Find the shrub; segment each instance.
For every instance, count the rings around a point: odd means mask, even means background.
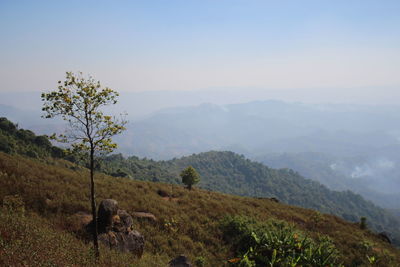
[[[325,237],[321,237],[316,240],[306,237],[301,232],[294,230],[293,227],[285,223],[277,221],[271,221],[265,224],[256,223],[240,217],[231,217],[225,219],[222,224],[222,230],[224,235],[224,239],[232,241],[235,252],[238,256],[240,260],[231,263],[236,266],[246,266],[250,267],[261,266],[342,266],[338,261],[339,256],[338,252],[329,238]]]
[[[206,265],[206,261],[204,257],[200,256],[198,256],[195,260],[194,262],[197,267],[204,267]]]
[[[223,233],[223,237],[226,242],[232,244],[235,251],[240,254],[245,254],[249,247],[251,247],[255,245],[252,235],[255,227],[253,226],[257,223],[255,221],[245,217],[237,216],[231,217],[229,216],[224,218],[221,222],[220,227]]]

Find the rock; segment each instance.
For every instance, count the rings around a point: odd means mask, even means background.
[[[144,245],[145,241],[143,236],[139,232],[135,231],[124,232],[120,232],[108,231],[110,232],[100,234],[98,237],[99,241],[112,249],[115,249],[122,252],[131,253],[140,258],[142,256],[144,249]]]
[[[378,234],[379,238],[386,242],[390,244],[392,243],[390,238],[388,234],[389,233],[383,232],[382,232]]]
[[[101,202],[98,209],[98,217],[97,219],[98,223],[98,227],[99,233],[103,232],[107,232],[108,230],[112,228],[113,220],[113,216],[117,215],[118,209],[118,203],[116,200],[110,199],[106,199],[102,201]]]
[[[192,265],[187,257],[183,255],[181,255],[177,257],[169,262],[169,267],[192,267]]]
[[[133,212],[132,216],[141,220],[147,220],[152,222],[156,222],[157,220],[157,219],[154,214],[145,212]]]
[[[125,210],[118,210],[117,215],[113,217],[113,230],[119,232],[128,232],[132,230],[131,228],[133,223],[133,221],[132,216],[128,214]]]
[[[133,217],[124,210],[119,210],[117,200],[109,199],[101,201],[98,210],[98,238],[99,242],[112,249],[118,250],[122,252],[128,252],[140,257],[142,256],[145,242],[144,237],[138,232],[132,230]],[[93,220],[84,228],[88,234],[93,232],[94,225]],[[88,238],[93,238],[90,234]]]
[[[162,197],[170,197],[169,193],[161,189],[160,188],[157,192],[158,195]]]

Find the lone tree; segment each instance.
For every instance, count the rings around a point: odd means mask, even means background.
[[[182,183],[183,183],[188,186],[186,187],[190,190],[192,189],[192,185],[197,184],[200,180],[200,176],[195,169],[191,166],[189,166],[180,173],[180,175],[182,179]]]
[[[69,126],[65,134],[57,135],[53,133],[52,138],[58,141],[71,144],[69,151],[78,152],[84,155],[88,161],[90,170],[90,199],[94,225],[93,234],[93,241],[96,260],[99,258],[98,233],[98,226],[96,212],[95,190],[94,177],[94,161],[96,156],[112,152],[118,146],[113,142],[111,137],[125,130],[124,126],[127,122],[122,117],[120,118],[103,114],[102,109],[104,106],[117,104],[118,93],[107,87],[102,87],[99,81],[95,81],[91,76],[85,78],[82,73],[75,74],[67,71],[65,82],[58,81],[58,89],[47,93],[42,93],[41,98],[44,103],[42,109],[45,113],[44,118],[53,118],[59,116],[64,120],[68,122]]]

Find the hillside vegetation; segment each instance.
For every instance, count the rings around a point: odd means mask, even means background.
[[[156,161],[141,159],[134,157],[124,158],[120,155],[114,155],[105,159],[102,164],[104,172],[117,176],[130,176],[137,180],[158,181],[173,183],[180,183],[179,172],[187,166],[191,165],[200,173],[201,179],[199,186],[205,189],[243,196],[262,197],[274,197],[285,203],[313,209],[326,213],[334,214],[350,221],[357,222],[362,217],[366,217],[371,228],[378,232],[386,231],[391,233],[395,244],[400,244],[399,220],[389,212],[364,199],[359,195],[349,191],[340,192],[330,190],[317,182],[307,179],[290,169],[272,169],[260,163],[254,162],[232,152],[221,152],[211,151],[168,161]]]
[[[153,213],[157,219],[152,222],[136,219],[134,227],[144,235],[146,240],[145,253],[140,260],[128,254],[123,254],[103,248],[100,266],[165,266],[170,259],[180,254],[188,255],[197,266],[222,266],[226,265],[263,266],[272,260],[279,266],[298,264],[310,266],[360,266],[373,263],[382,266],[397,266],[399,262],[399,251],[368,230],[362,230],[358,223],[350,223],[331,215],[325,215],[318,212],[275,202],[267,197],[277,197],[282,201],[299,205],[314,205],[323,212],[344,211],[347,204],[349,211],[357,215],[381,216],[380,220],[368,216],[370,226],[387,227],[388,218],[385,212],[352,193],[333,192],[318,184],[305,179],[289,169],[275,170],[231,152],[210,152],[179,159],[158,162],[134,157],[125,158],[120,155],[113,155],[103,159],[100,171],[109,173],[113,176],[96,173],[97,199],[113,198],[118,200],[120,207],[131,213],[139,211]],[[5,145],[0,149],[9,154],[0,152],[0,197],[3,206],[0,215],[0,265],[56,266],[75,265],[82,266],[93,265],[91,246],[82,238],[75,213],[89,211],[88,171],[82,162],[78,166],[72,156],[66,161],[66,156],[61,149],[52,146],[45,136],[38,137],[32,132],[20,129],[3,117],[0,121],[0,142]],[[185,190],[179,183],[178,174],[187,165],[193,165],[201,175],[201,186],[206,189]],[[207,189],[217,190],[250,197],[236,196],[207,191]]]
[[[33,132],[29,130],[23,129],[18,128],[18,126],[10,121],[6,118],[0,116],[0,151],[7,153],[22,154],[33,158],[54,157],[63,157],[64,155],[63,150],[55,146],[54,147],[45,135],[38,136]]]
[[[116,266],[124,266],[129,262],[139,266],[164,266],[170,258],[183,253],[203,266],[224,266],[228,260],[241,255],[234,246],[235,242],[224,237],[224,232],[233,228],[220,228],[229,216],[241,216],[260,225],[270,222],[278,223],[282,221],[294,227],[296,235],[301,234],[318,241],[321,237],[330,238],[338,252],[338,262],[342,262],[347,266],[358,266],[369,263],[368,257],[379,260],[380,266],[395,266],[400,264],[400,256],[398,250],[384,242],[368,230],[361,230],[358,224],[353,224],[331,215],[324,215],[314,211],[275,202],[268,199],[260,199],[228,195],[198,189],[189,191],[178,185],[137,181],[125,178],[116,178],[101,174],[96,174],[97,199],[113,198],[118,200],[120,207],[131,213],[135,211],[145,211],[153,213],[157,218],[156,222],[135,221],[134,227],[146,237],[146,247],[143,259],[139,260],[103,248],[101,263],[106,266],[112,262]],[[77,166],[66,161],[49,159],[45,162],[0,153],[0,197],[17,194],[21,196],[26,208],[25,215],[20,217],[16,212],[9,214],[2,210],[1,221],[0,259],[4,264],[12,261],[20,266],[34,258],[36,265],[44,265],[49,258],[57,265],[84,265],[90,254],[89,246],[75,237],[73,214],[79,211],[89,211],[87,169],[78,170]],[[159,195],[160,190],[171,194],[172,198],[164,198]],[[57,238],[57,249],[49,250],[49,245]],[[250,228],[252,224],[244,224]]]
[[[400,162],[398,152],[400,145],[392,145],[379,150],[375,149],[368,153],[351,157],[340,158],[320,153],[298,153],[266,154],[255,158],[268,166],[275,168],[290,168],[297,171],[306,177],[319,182],[324,185],[333,190],[350,190],[360,194],[365,198],[372,201],[381,207],[394,209],[399,208],[400,197],[397,192],[400,187],[400,182],[398,178]]]

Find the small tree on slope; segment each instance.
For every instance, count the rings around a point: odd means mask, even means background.
[[[53,138],[60,142],[70,143],[73,151],[84,153],[87,157],[90,167],[90,199],[94,224],[93,235],[94,248],[96,260],[99,258],[98,235],[95,194],[94,173],[94,162],[96,155],[110,153],[118,146],[112,141],[111,137],[122,132],[125,128],[126,121],[122,118],[118,119],[114,117],[103,114],[102,109],[104,106],[117,104],[118,93],[107,87],[103,88],[99,81],[95,81],[92,77],[84,78],[82,73],[74,74],[68,71],[64,82],[59,81],[58,89],[41,95],[43,103],[42,109],[45,113],[44,118],[53,118],[59,116],[69,124],[66,134],[58,135],[53,134]]]
[[[191,166],[189,166],[180,173],[180,175],[182,179],[182,183],[183,183],[188,186],[186,187],[190,190],[192,189],[192,185],[197,184],[200,180],[200,176],[195,169]]]

